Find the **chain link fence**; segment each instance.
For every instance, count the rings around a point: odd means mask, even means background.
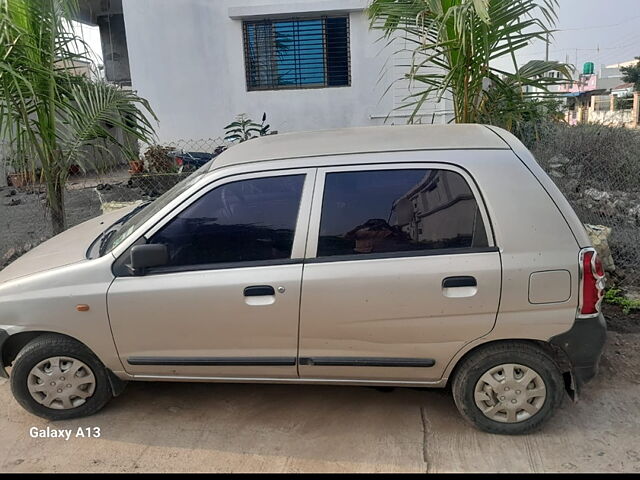
[[[140,160],[125,163],[121,160],[85,171],[75,166],[71,167],[64,197],[67,225],[71,227],[102,214],[136,202],[153,200],[228,147],[223,139],[178,140],[166,145],[141,152]],[[52,236],[52,229],[46,202],[46,187],[39,181],[37,172],[28,174],[17,172],[9,151],[3,151],[0,160],[0,172],[2,176],[0,183],[0,269],[25,252]]]
[[[586,225],[594,244],[604,256],[603,260],[610,279],[609,285],[617,285],[635,293],[640,292],[640,130],[596,124],[584,124],[571,127],[561,124],[549,124],[525,137],[525,141],[540,164],[547,172],[571,204],[579,217]]]
[[[605,260],[610,275],[617,284],[631,288],[640,289],[640,132],[623,128],[607,127],[600,125],[579,125],[574,127],[552,124],[521,133],[524,141],[570,202],[583,222],[592,226],[592,238],[610,249],[611,257]],[[68,225],[72,226],[111,210],[138,201],[152,200],[163,193],[227,146],[221,139],[204,139],[200,140],[180,140],[146,154],[144,162],[114,165],[103,171],[84,172],[74,171],[67,184],[65,204]],[[52,235],[50,222],[47,216],[45,191],[38,183],[28,183],[23,185],[3,188],[0,192],[0,267]]]

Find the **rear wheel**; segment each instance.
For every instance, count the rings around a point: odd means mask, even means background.
[[[481,430],[491,433],[502,434],[522,434],[531,432],[541,427],[553,414],[561,404],[564,396],[564,385],[562,376],[553,359],[543,351],[532,345],[521,343],[509,342],[489,346],[472,353],[458,368],[453,381],[452,389],[455,402],[464,418]]]
[[[99,410],[112,398],[112,394],[106,369],[95,355],[85,346],[71,338],[54,335],[46,335],[30,341],[20,352],[14,361],[11,373],[11,387],[15,398],[28,412],[50,420],[63,420],[91,415]]]

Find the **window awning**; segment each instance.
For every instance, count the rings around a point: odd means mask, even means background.
[[[294,16],[316,14],[348,13],[366,10],[368,0],[312,0],[303,2],[270,4],[266,5],[256,5],[229,7],[228,14],[231,19],[238,20],[243,20],[255,18],[286,16],[290,17]]]

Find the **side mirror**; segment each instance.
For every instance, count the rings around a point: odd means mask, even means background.
[[[130,267],[135,275],[144,275],[146,268],[157,267],[165,265],[169,262],[168,250],[166,245],[158,244],[137,245],[131,249],[131,260]]]

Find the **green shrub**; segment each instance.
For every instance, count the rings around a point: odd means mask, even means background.
[[[620,289],[611,288],[606,291],[604,298],[604,302],[612,305],[616,305],[622,307],[623,313],[627,315],[636,310],[640,310],[640,301],[636,300],[632,300],[623,296]]]

